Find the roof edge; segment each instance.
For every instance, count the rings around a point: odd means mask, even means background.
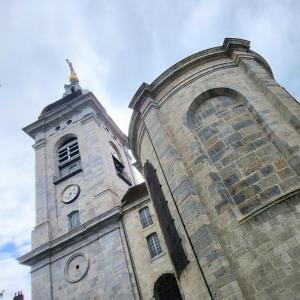
[[[150,85],[144,82],[143,82],[134,95],[132,99],[129,104],[129,108],[136,110],[138,109],[138,103],[147,96],[155,94],[156,89],[160,86],[163,85],[166,80],[172,76],[176,76],[179,72],[188,67],[193,63],[200,60],[202,58],[211,58],[221,56],[225,54],[229,54],[233,51],[240,51],[248,53],[254,56],[266,69],[273,77],[272,71],[267,62],[262,56],[255,52],[250,50],[250,41],[244,39],[236,38],[225,38],[222,46],[213,47],[193,54],[181,60],[170,67],[156,78],[152,82]]]
[[[238,53],[244,53],[248,56],[251,56],[261,64],[272,77],[274,77],[271,68],[265,59],[260,55],[250,49],[250,41],[238,38],[225,38],[222,46],[213,47],[193,54],[181,60],[170,67],[149,84],[143,82],[134,95],[129,104],[129,108],[134,109],[132,114],[129,126],[128,137],[130,147],[135,158],[138,162],[138,151],[134,137],[137,133],[137,126],[139,126],[140,113],[139,110],[146,97],[154,98],[160,88],[182,72],[196,63],[201,64],[208,60],[216,59],[219,57],[230,57],[235,50]]]

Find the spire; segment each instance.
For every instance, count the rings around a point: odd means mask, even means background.
[[[86,91],[83,91],[79,84],[79,80],[77,75],[74,69],[72,63],[68,60],[70,59],[66,59],[66,61],[69,67],[71,74],[70,72],[69,79],[70,83],[65,85],[64,87],[65,89],[65,93],[64,91],[63,97],[73,94],[76,96],[83,94]]]

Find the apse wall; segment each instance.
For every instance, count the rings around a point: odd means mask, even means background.
[[[132,118],[129,138],[134,153],[141,168],[148,159],[156,167],[163,189],[169,198],[168,204],[187,248],[192,247],[189,256],[196,258],[213,299],[286,299],[291,299],[300,293],[299,279],[300,233],[299,223],[300,217],[299,175],[300,171],[299,151],[300,147],[299,126],[300,107],[298,103],[275,81],[268,65],[259,55],[251,51],[244,40],[225,40],[223,47],[212,48],[183,60],[165,72],[150,85],[142,85],[130,105],[135,111]]]

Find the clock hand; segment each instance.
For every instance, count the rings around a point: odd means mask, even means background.
[[[66,194],[66,199],[68,200],[70,196],[70,192],[68,191]]]

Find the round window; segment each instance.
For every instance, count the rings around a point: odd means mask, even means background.
[[[86,255],[82,253],[76,253],[70,257],[66,263],[64,272],[65,278],[68,282],[73,283],[80,281],[87,273],[89,268],[89,260],[87,256],[86,258]]]

